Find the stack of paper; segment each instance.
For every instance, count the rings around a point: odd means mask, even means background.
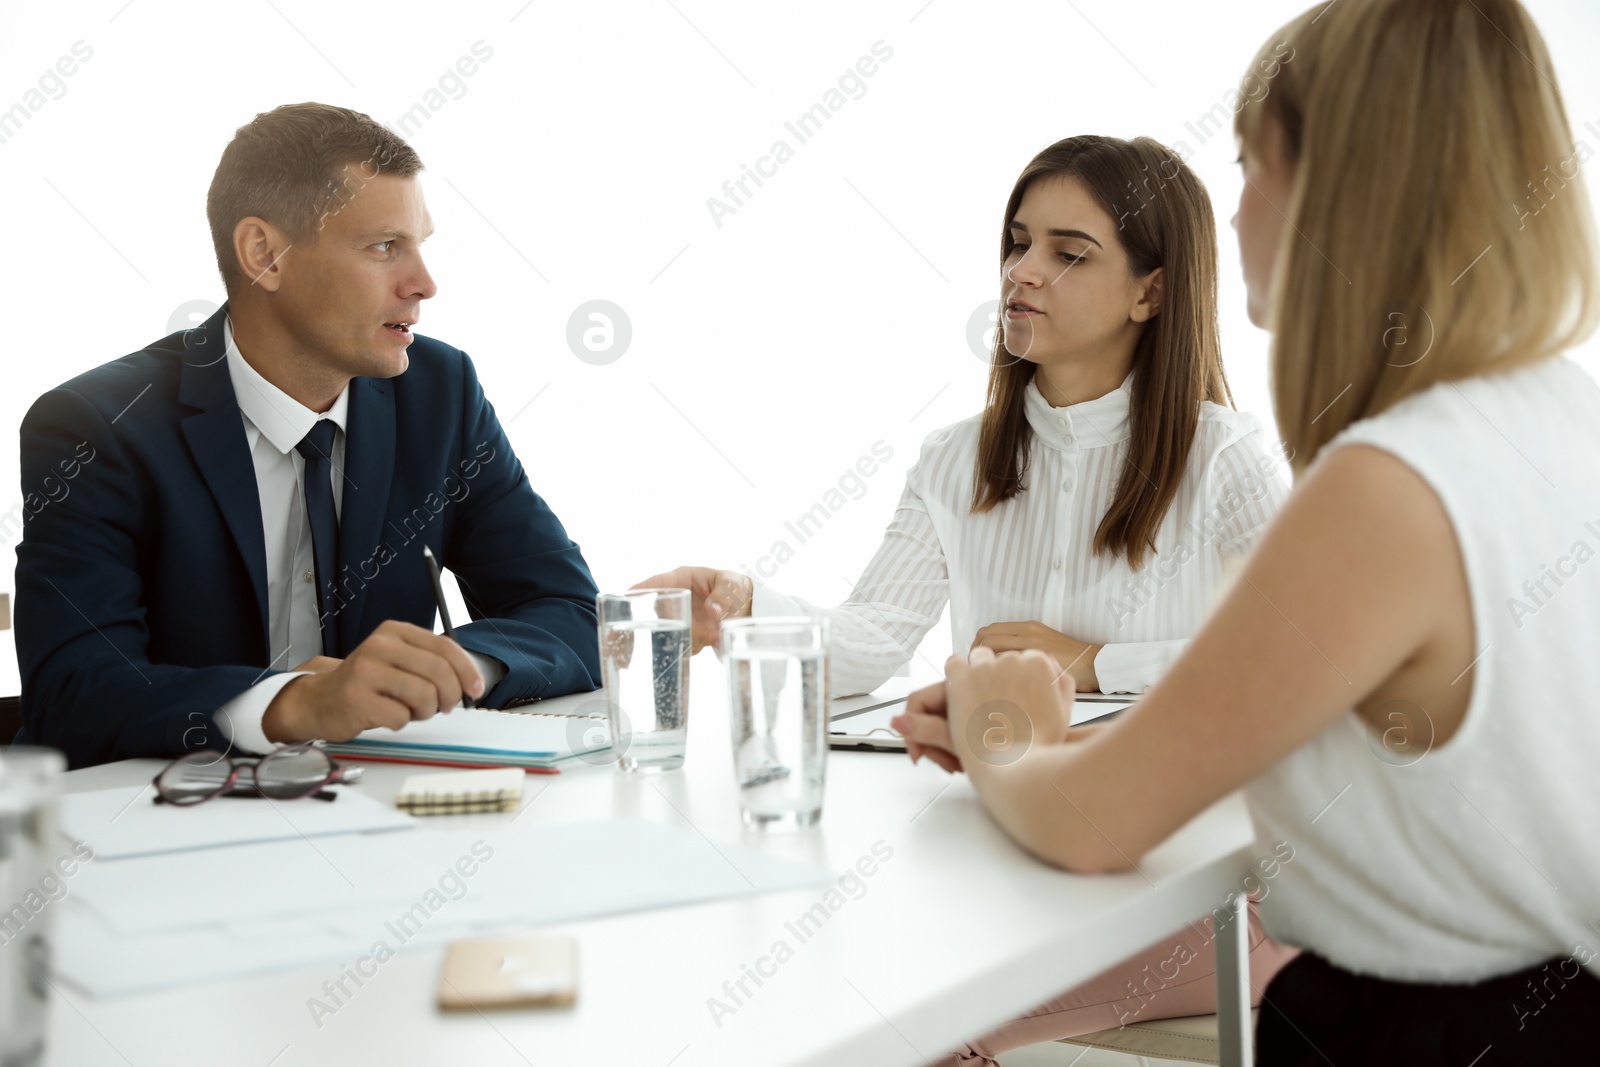
[[[60,908],[55,936],[58,972],[71,984],[95,996],[117,995],[299,966],[346,964],[358,958],[502,929],[563,923],[605,915],[825,884],[829,874],[776,859],[734,843],[714,845],[693,830],[631,819],[561,824],[486,825],[477,830],[432,830],[401,834],[344,834],[90,862],[80,867]],[[273,804],[282,813],[296,804]]]
[[[60,798],[58,820],[64,835],[88,843],[96,861],[246,843],[376,831],[403,830],[416,826],[416,820],[361,793],[358,788],[333,786],[338,798],[334,803],[313,800],[277,801],[262,797],[220,797],[191,807],[155,804],[155,787],[147,785],[66,794]]]

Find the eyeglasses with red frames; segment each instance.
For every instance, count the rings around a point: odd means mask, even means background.
[[[327,785],[354,782],[362,776],[363,768],[346,766],[333,760],[323,749],[307,743],[282,748],[262,757],[232,757],[216,752],[192,752],[172,762],[154,778],[155,802],[190,807],[222,795],[287,800],[309,797],[330,802],[337,799],[337,792],[327,789]]]

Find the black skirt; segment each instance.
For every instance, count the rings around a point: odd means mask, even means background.
[[[1493,1067],[1600,1063],[1600,982],[1569,957],[1472,985],[1440,985],[1396,982],[1348,973],[1311,952],[1303,952],[1277,973],[1264,992],[1257,1024],[1256,1058],[1261,1067]]]

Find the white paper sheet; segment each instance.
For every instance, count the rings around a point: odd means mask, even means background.
[[[348,963],[383,942],[394,952],[407,945],[430,944],[497,926],[538,926],[744,895],[810,887],[831,881],[831,874],[776,859],[736,844],[713,844],[691,830],[632,819],[475,831],[430,831],[408,835],[340,836],[271,844],[87,865],[74,880],[55,935],[59,974],[85,992],[102,997],[305,965]],[[337,868],[331,880],[317,869]],[[217,861],[207,872],[202,859]]]
[[[97,861],[247,843],[357,832],[409,829],[415,826],[415,818],[362,794],[358,787],[332,787],[341,796],[333,802],[304,798],[285,802],[262,798],[222,797],[185,809],[155,802],[153,785],[64,794],[59,800],[59,827],[67,837],[89,843]]]
[[[1074,726],[1080,725],[1125,709],[1133,705],[1134,698],[1122,699],[1116,696],[1108,697],[1095,694],[1092,699],[1076,698],[1070,717],[1070,724]]]

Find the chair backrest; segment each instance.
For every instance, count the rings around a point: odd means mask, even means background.
[[[22,726],[22,720],[20,708],[20,697],[0,697],[0,748],[8,747]]]
[[[8,747],[22,726],[20,707],[20,697],[0,697],[0,749]],[[11,625],[10,593],[0,593],[0,629],[9,629]]]

